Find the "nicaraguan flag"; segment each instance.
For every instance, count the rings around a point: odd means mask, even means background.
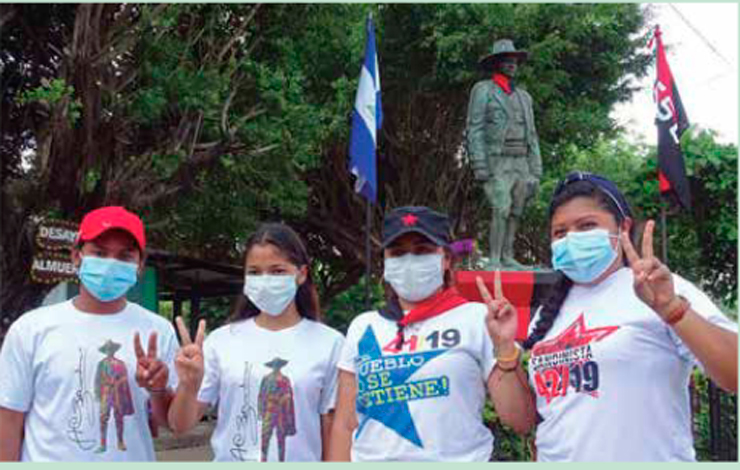
[[[377,174],[376,161],[377,131],[381,128],[382,120],[380,81],[374,29],[372,18],[368,16],[366,30],[366,42],[364,62],[361,72],[353,113],[349,152],[350,158],[349,170],[357,177],[355,185],[355,192],[362,194],[369,202],[375,202],[377,195]]]

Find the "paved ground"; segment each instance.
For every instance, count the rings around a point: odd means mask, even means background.
[[[212,461],[213,457],[210,445],[207,444],[203,446],[158,451],[156,454],[157,461],[164,462],[189,462]]]
[[[160,428],[160,434],[155,440],[155,446],[157,461],[174,461],[178,462],[187,461],[211,461],[213,457],[210,446],[209,440],[216,421],[209,421],[207,422],[202,422],[186,435],[180,437],[176,437],[166,430]]]

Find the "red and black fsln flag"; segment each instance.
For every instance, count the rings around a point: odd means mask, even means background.
[[[653,91],[653,95],[657,106],[656,123],[658,130],[658,166],[659,186],[662,195],[686,209],[690,209],[691,203],[690,190],[685,167],[684,159],[680,146],[680,137],[689,126],[687,117],[682,104],[678,90],[667,61],[659,27],[656,26],[653,39],[656,43],[657,75]]]

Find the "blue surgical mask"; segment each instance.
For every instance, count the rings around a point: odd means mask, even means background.
[[[136,284],[137,280],[138,264],[125,262],[112,258],[101,258],[90,256],[83,256],[78,276],[86,289],[92,296],[102,302],[110,302],[123,297],[130,288]]]
[[[296,276],[291,274],[287,275],[253,275],[249,274],[245,276],[245,282],[243,292],[252,303],[263,312],[271,316],[278,316],[283,313],[294,299],[297,293],[298,286]]]
[[[618,253],[612,245],[611,238],[617,238],[604,229],[594,229],[589,231],[579,232],[570,232],[564,237],[553,242],[551,246],[552,254],[552,264],[554,269],[562,271],[568,278],[577,283],[588,283],[592,282],[604,273],[610,267],[617,257]]]

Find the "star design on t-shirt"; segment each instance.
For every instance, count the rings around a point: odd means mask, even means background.
[[[371,420],[378,421],[418,447],[423,447],[408,406],[408,400],[431,398],[435,396],[444,396],[449,394],[447,377],[430,378],[420,382],[408,382],[409,378],[431,360],[447,351],[447,349],[428,351],[410,354],[394,354],[384,355],[373,331],[369,325],[358,343],[358,360],[357,369],[358,388],[357,411],[363,415],[356,433],[356,438],[361,434],[366,424]],[[416,397],[407,395],[404,400],[397,399],[400,391],[413,387],[422,388],[423,384],[440,393]],[[375,393],[382,395],[385,391],[385,403],[380,396],[380,403],[372,403],[373,399],[367,395]],[[367,367],[368,371],[363,374],[363,367]],[[382,365],[378,368],[373,368],[372,365]],[[383,379],[378,375],[384,374]],[[370,379],[375,374],[374,380]]]
[[[614,332],[619,329],[619,326],[611,326],[588,329],[587,330],[583,313],[568,327],[553,339],[537,343],[532,352],[533,355],[542,355],[587,345],[591,343],[600,341]]]

